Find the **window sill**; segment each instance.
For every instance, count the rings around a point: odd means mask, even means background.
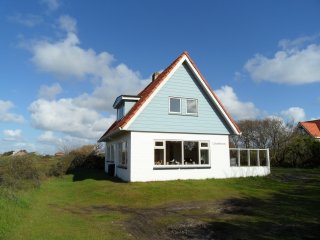
[[[119,165],[117,165],[117,168],[126,169],[127,169],[127,166]]]
[[[211,165],[195,165],[191,164],[189,165],[154,165],[153,168],[154,170],[161,169],[210,169],[211,167]]]

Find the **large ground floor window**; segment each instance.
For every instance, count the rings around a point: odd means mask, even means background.
[[[209,165],[209,141],[177,141],[167,140],[169,141],[161,140],[156,140],[154,147],[154,164],[157,165]]]

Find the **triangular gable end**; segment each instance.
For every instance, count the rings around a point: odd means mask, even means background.
[[[203,89],[210,98],[212,102],[220,113],[223,118],[234,134],[240,134],[240,130],[234,121],[231,117],[227,112],[220,101],[211,88],[208,83],[203,77],[198,69],[186,51],[176,60],[180,59],[179,60],[161,82],[152,93],[129,120],[126,124],[123,125],[122,129],[126,131],[143,110],[150,102],[159,91],[173,75],[182,64],[186,63],[189,68],[200,84]]]

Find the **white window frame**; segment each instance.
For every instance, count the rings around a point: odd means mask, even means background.
[[[197,116],[198,114],[198,99],[190,98],[186,98],[186,115],[190,115]],[[196,101],[196,113],[189,113],[188,110],[188,101],[192,100],[190,101]]]
[[[128,162],[128,146],[127,141],[122,141],[117,143],[118,161],[117,167],[118,165],[118,167],[122,167],[127,168]],[[125,146],[125,159],[123,164],[122,159],[123,146]]]
[[[166,152],[165,141],[161,140],[155,140],[154,143],[154,150],[157,149],[163,150],[164,157],[163,161],[164,161],[163,165],[156,165],[155,162],[155,155],[153,159],[155,167],[156,166],[161,166],[166,165]],[[161,146],[156,146],[156,142],[162,142],[163,145]]]
[[[163,149],[164,151],[164,164],[162,165],[156,165],[154,161],[155,160],[155,156],[153,156],[153,159],[154,169],[160,168],[158,169],[165,168],[204,168],[211,167],[210,150],[210,141],[208,140],[191,140],[171,139],[164,139],[166,140],[161,139],[158,139],[154,140],[154,149]],[[181,142],[181,153],[182,163],[178,165],[171,165],[167,164],[166,153],[166,141],[177,141]],[[199,163],[197,164],[184,164],[184,142],[198,142],[198,153]],[[208,160],[208,164],[201,164],[201,150],[208,150],[208,155],[209,159]],[[163,146],[156,146],[156,142],[163,142]],[[201,147],[201,143],[207,143],[207,147]]]
[[[209,165],[211,164],[210,153],[210,142],[208,141],[199,141],[199,165]],[[201,150],[208,150],[208,164],[201,164]],[[207,147],[203,147],[202,148],[201,143],[207,143]]]
[[[168,110],[169,114],[177,114],[181,115],[182,113],[182,98],[180,97],[169,97],[168,106]],[[172,112],[171,109],[170,105],[171,103],[171,99],[178,99],[180,103],[180,111],[178,112]]]

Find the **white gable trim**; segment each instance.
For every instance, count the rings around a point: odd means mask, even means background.
[[[198,72],[190,61],[188,57],[186,60],[189,66],[192,70],[193,72],[196,76],[203,87],[209,95],[215,104],[218,108],[218,109],[222,114],[224,118],[228,123],[229,125],[236,134],[240,134],[240,133],[234,124],[226,113],[222,106],[221,106],[219,102],[216,98],[212,93],[205,83],[204,79],[200,76]]]
[[[241,134],[240,133],[236,127],[226,113],[215,97],[207,86],[204,81],[201,77],[198,72],[190,61],[188,57],[184,55],[175,66],[162,82],[155,90],[151,95],[138,110],[136,113],[128,122],[122,129],[127,130],[130,126],[132,123],[143,110],[166,83],[172,76],[176,71],[182,64],[185,60],[197,78],[201,85],[205,90],[218,108],[218,109],[234,132],[234,133],[239,134]]]

